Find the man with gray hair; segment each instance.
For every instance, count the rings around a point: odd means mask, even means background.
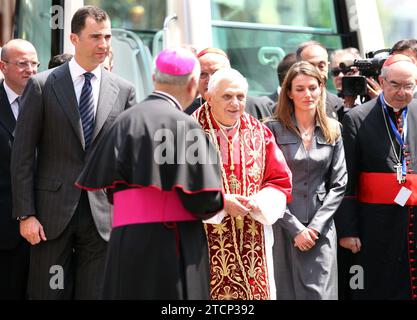
[[[114,203],[113,227],[109,244],[103,298],[108,299],[209,299],[208,249],[202,220],[211,217],[223,208],[222,186],[216,151],[196,122],[182,111],[195,97],[200,70],[198,60],[189,50],[179,48],[163,50],[157,57],[154,78],[155,91],[143,101],[120,115],[106,138],[97,148],[77,182],[78,186],[88,190],[107,189],[110,202]]]
[[[391,299],[417,299],[417,252],[416,248],[417,234],[417,163],[416,159],[417,149],[417,103],[412,97],[417,77],[417,68],[410,58],[400,53],[388,57],[383,66],[379,80],[383,91],[379,97],[351,110],[345,115],[343,123],[343,135],[349,179],[345,197],[336,215],[336,222],[339,244],[356,255],[352,265],[358,267],[355,275],[351,275],[351,294],[354,299],[386,300]]]

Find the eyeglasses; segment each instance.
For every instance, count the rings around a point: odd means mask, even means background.
[[[212,76],[217,70],[216,71],[210,72],[201,72],[200,75],[200,79],[203,79],[204,80]]]
[[[17,68],[24,69],[30,67],[32,67],[32,69],[36,69],[39,68],[40,64],[40,62],[32,61],[23,61],[13,62],[4,60],[2,61],[9,64],[13,64],[17,66],[19,67]]]
[[[314,65],[317,69],[321,70],[325,70],[325,69],[328,65],[328,63],[323,61],[321,61],[317,63],[311,62],[313,61],[307,61]]]
[[[334,77],[338,76],[341,72],[344,75],[352,75],[354,74],[356,70],[349,69],[333,68],[332,70],[331,68],[331,73],[333,76]]]
[[[401,90],[402,87],[406,92],[412,92],[414,89],[416,85],[416,84],[409,83],[407,84],[400,84],[394,81],[389,81],[385,78],[384,78],[391,88],[397,91]]]
[[[204,70],[204,71],[202,70],[200,74],[200,79],[204,79],[203,80],[210,78],[216,71],[218,71],[219,68],[216,68],[215,70],[212,68],[208,68],[208,70]]]

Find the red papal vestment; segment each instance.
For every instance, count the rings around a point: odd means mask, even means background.
[[[275,284],[273,276],[272,246],[273,238],[271,225],[283,215],[287,203],[291,197],[291,173],[281,152],[276,144],[273,136],[269,129],[253,117],[246,113],[242,115],[238,124],[230,130],[225,130],[214,118],[209,107],[206,103],[193,114],[204,130],[210,137],[221,156],[223,188],[226,193],[232,193],[252,197],[257,203],[261,210],[260,214],[249,214],[239,219],[229,216],[223,211],[213,218],[209,220],[205,224],[209,247],[210,263],[210,291],[211,299],[267,300],[275,298]],[[233,152],[233,161],[230,161],[230,152]]]

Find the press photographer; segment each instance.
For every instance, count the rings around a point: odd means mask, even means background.
[[[386,52],[386,49],[376,52],[367,53],[367,59],[362,59],[357,48],[348,48],[334,51],[331,57],[331,72],[333,76],[333,80],[335,87],[338,91],[338,95],[344,99],[344,108],[339,109],[338,114],[340,121],[348,110],[353,107],[378,96],[381,91],[381,89],[377,79],[382,65],[385,60],[386,55],[380,55],[380,52]]]

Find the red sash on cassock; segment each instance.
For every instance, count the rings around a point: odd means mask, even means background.
[[[360,172],[358,179],[358,201],[360,202],[378,204],[395,204],[394,200],[402,187],[405,187],[413,192],[405,205],[417,205],[417,174],[407,174],[405,183],[399,184],[394,173],[384,173]]]

